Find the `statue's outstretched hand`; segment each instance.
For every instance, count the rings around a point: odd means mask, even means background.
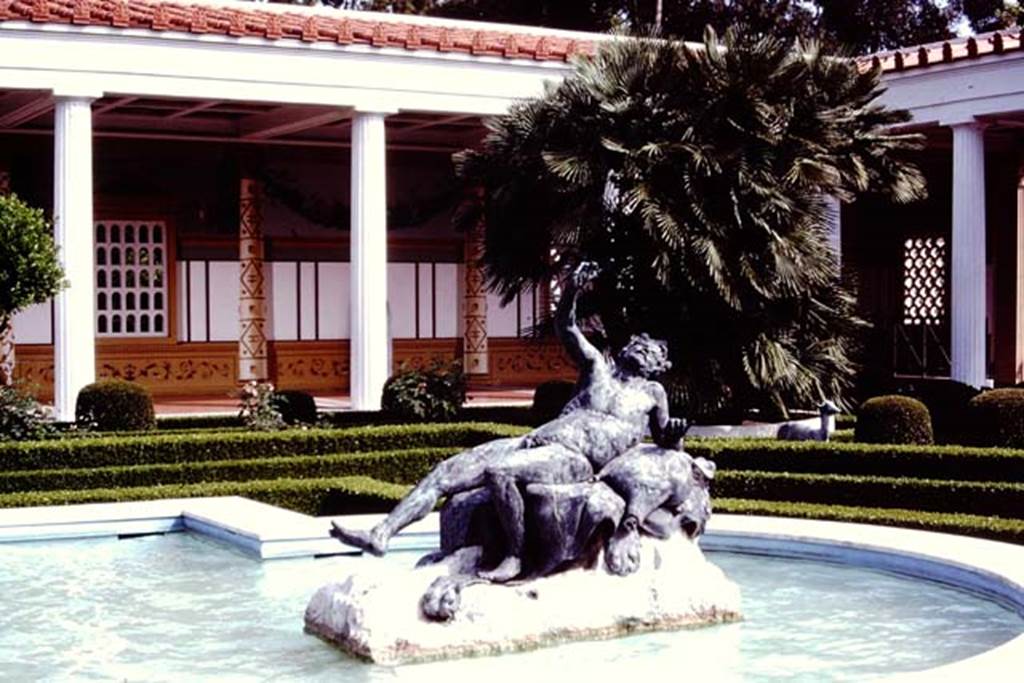
[[[656,444],[664,448],[678,449],[683,438],[689,427],[688,422],[683,418],[669,418],[668,422],[661,430],[656,440]]]
[[[600,266],[596,263],[592,261],[582,261],[575,269],[572,275],[572,282],[577,288],[581,288],[596,279],[600,272]]]

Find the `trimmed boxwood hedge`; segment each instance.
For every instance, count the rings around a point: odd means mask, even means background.
[[[427,474],[435,464],[459,451],[458,447],[448,447],[324,455],[129,466],[79,469],[35,470],[0,475],[0,493],[55,490],[79,490],[103,488],[119,488],[224,481],[249,481],[282,478],[315,478],[366,475],[385,481],[403,484],[414,484]]]
[[[934,442],[931,416],[925,404],[913,398],[897,395],[887,395],[870,398],[859,407],[854,430],[856,441],[867,443],[898,444],[930,444]]]
[[[715,498],[714,503],[715,511],[732,514],[765,515],[905,527],[930,531],[982,537],[1024,544],[1024,520],[956,513],[940,513],[891,508],[872,508],[793,502],[785,502],[724,498]]]
[[[824,442],[789,442],[772,439],[687,439],[686,449],[691,455],[714,459],[720,467],[730,469],[918,477],[933,479],[1024,482],[1024,450],[980,448],[956,446],[934,446]]]
[[[1024,513],[1024,483],[978,482],[825,474],[800,474],[783,472],[727,471],[718,470],[712,490],[715,495],[735,498],[849,505],[864,507],[887,507],[897,500],[900,505],[910,509],[940,512],[964,512],[1017,518]]]
[[[453,423],[444,425],[432,424],[376,426],[345,429],[314,429],[277,432],[250,432],[159,434],[148,436],[105,437],[90,439],[0,444],[0,472],[39,469],[60,469],[166,463],[262,458],[430,447],[469,446],[496,438],[522,434],[526,429],[514,426],[482,423]]]
[[[378,481],[364,476],[309,479],[281,479],[246,482],[211,482],[192,484],[123,488],[108,488],[77,491],[37,491],[0,495],[0,508],[109,502],[122,502],[163,499],[226,496],[241,496],[314,516],[369,513],[386,511],[409,490],[408,486]]]
[[[1016,388],[1005,388],[984,392],[971,399],[968,410],[973,431],[973,441],[979,445],[1016,448],[1024,448],[1024,389]]]

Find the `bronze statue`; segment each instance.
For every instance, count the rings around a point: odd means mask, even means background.
[[[380,556],[386,552],[389,539],[402,528],[430,513],[440,498],[482,488],[486,490],[503,536],[504,555],[492,569],[475,572],[478,579],[502,583],[520,577],[523,571],[523,556],[527,533],[523,492],[530,486],[552,487],[588,482],[610,462],[640,444],[648,428],[657,446],[670,449],[679,442],[685,429],[685,421],[669,417],[666,391],[654,378],[671,367],[666,344],[644,334],[632,337],[628,344],[612,358],[608,358],[586,339],[576,321],[576,308],[579,292],[599,275],[596,264],[586,262],[578,266],[569,279],[557,311],[558,332],[564,346],[580,370],[576,392],[559,417],[520,437],[500,439],[464,451],[440,463],[370,532],[349,530],[332,523],[331,534],[343,542]]]

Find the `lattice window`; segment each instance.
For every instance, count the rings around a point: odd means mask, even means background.
[[[947,314],[946,303],[947,242],[944,237],[920,237],[906,240],[904,244],[904,285],[903,316],[905,325],[939,325],[945,323]]]
[[[95,223],[96,305],[96,330],[98,336],[130,336],[134,337],[165,336],[168,317],[166,228],[162,222],[144,221],[104,221]]]

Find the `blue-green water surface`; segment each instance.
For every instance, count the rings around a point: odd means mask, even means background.
[[[726,681],[785,681],[872,680],[884,674],[925,669],[981,653],[1024,632],[1024,619],[995,603],[945,586],[869,570],[814,562],[723,553],[708,556],[742,587],[744,623],[600,642],[574,644],[510,656],[390,668],[358,663],[303,631],[303,611],[315,588],[359,568],[362,557],[343,556],[314,560],[257,561],[211,540],[188,533],[128,539],[11,544],[0,546],[0,677],[4,680],[273,681],[485,681],[512,677],[530,683],[577,680],[628,682],[665,680]],[[419,553],[394,553],[389,561],[411,566]]]

